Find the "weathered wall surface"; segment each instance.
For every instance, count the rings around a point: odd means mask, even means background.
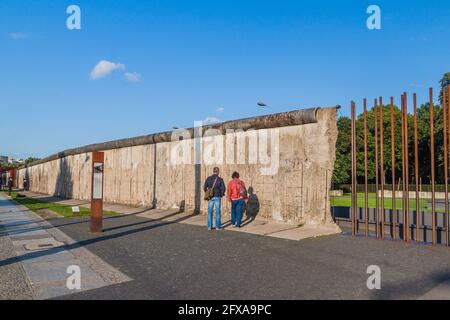
[[[203,183],[216,164],[221,170],[221,175],[227,184],[233,171],[238,171],[248,187],[252,187],[251,201],[259,216],[287,222],[314,224],[331,222],[329,194],[335,158],[335,146],[337,134],[335,107],[317,110],[317,123],[233,133],[202,139],[202,158],[208,162],[195,165],[196,151],[194,139],[127,147],[105,151],[104,196],[105,202],[151,207],[155,197],[157,208],[176,208],[184,201],[187,210],[192,210],[197,206],[202,212],[206,212],[206,203],[203,199]],[[19,186],[21,188],[24,176],[28,178],[31,191],[70,198],[89,200],[91,189],[91,166],[90,153],[82,153],[38,164],[19,170]],[[227,201],[222,201],[222,211],[225,215],[230,213],[230,207]],[[174,163],[174,154],[185,159],[186,163]],[[270,139],[267,146],[262,142],[266,136]]]

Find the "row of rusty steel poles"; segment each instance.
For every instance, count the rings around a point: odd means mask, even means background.
[[[377,238],[384,238],[386,221],[384,203],[384,185],[385,181],[384,158],[384,133],[383,110],[383,100],[381,96],[379,100],[375,99],[373,111],[375,137],[375,182],[376,186],[375,199],[375,229]],[[414,235],[408,232],[412,226],[409,219],[409,149],[408,126],[408,111],[407,94],[405,91],[401,96],[401,125],[402,151],[401,155],[402,167],[402,182],[403,240],[407,243]],[[450,85],[447,89],[447,94],[444,89],[442,93],[444,152],[445,205],[445,217],[446,245],[449,246],[449,223],[448,182],[449,174],[448,170],[450,135],[450,129],[446,128],[450,125]],[[357,236],[359,224],[357,213],[357,177],[356,140],[356,104],[352,101],[351,108],[351,134],[352,138],[351,145],[352,169],[352,234]],[[434,246],[437,242],[437,235],[435,199],[435,173],[434,134],[434,114],[433,91],[430,87],[429,94],[430,120],[431,189],[432,205],[432,241]],[[417,106],[417,96],[414,92],[413,96],[414,118],[414,151],[415,209],[415,230],[414,241],[420,241],[419,197],[419,168]],[[395,132],[394,97],[390,98],[391,144],[392,184],[392,202],[391,235],[393,239],[397,239],[396,179],[395,170],[396,165],[395,152]],[[367,144],[368,140],[367,127],[367,100],[364,98],[364,150],[365,198],[364,212],[365,226],[365,235],[369,237],[368,181],[368,149]],[[380,139],[380,159],[378,148],[378,139]],[[381,191],[381,204],[379,200],[379,191]]]

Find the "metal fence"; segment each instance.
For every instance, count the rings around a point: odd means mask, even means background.
[[[433,89],[429,88],[430,128],[430,171],[431,182],[426,191],[431,192],[431,209],[429,213],[420,212],[419,201],[420,184],[409,185],[410,177],[415,181],[419,181],[419,166],[417,112],[417,95],[413,93],[414,127],[414,165],[414,172],[409,172],[409,151],[408,123],[407,118],[408,96],[405,91],[401,96],[401,160],[402,164],[401,177],[396,177],[393,169],[391,181],[401,178],[400,191],[404,191],[401,198],[402,204],[400,211],[396,209],[396,194],[392,191],[392,208],[386,212],[384,190],[393,190],[391,185],[384,184],[386,176],[384,168],[386,161],[391,161],[391,167],[395,168],[395,130],[394,97],[390,97],[391,143],[391,149],[390,160],[385,158],[383,142],[384,138],[383,115],[383,98],[374,99],[374,124],[375,132],[374,150],[369,151],[375,153],[375,183],[372,187],[368,183],[368,162],[367,99],[363,99],[364,135],[364,185],[358,185],[357,178],[361,172],[357,172],[356,143],[356,103],[351,101],[351,165],[352,169],[351,200],[352,204],[350,212],[352,235],[356,236],[362,234],[368,237],[373,235],[382,239],[386,238],[397,239],[405,241],[430,242],[434,245],[441,243],[449,247],[449,231],[448,176],[448,144],[450,140],[450,131],[446,122],[450,123],[450,85],[441,91],[442,96],[443,122],[442,126],[444,141],[443,157],[444,161],[444,187],[436,187],[434,136],[434,118]],[[444,213],[439,213],[439,223],[436,211],[436,191],[441,191],[445,193],[444,205],[445,209]],[[370,191],[375,193],[375,209],[369,213],[368,203]],[[357,192],[363,192],[365,200],[364,208],[359,209],[357,203],[358,199]],[[407,190],[415,192],[415,207],[410,209],[410,194]],[[397,184],[394,190],[398,190]],[[374,224],[374,228],[368,227]]]

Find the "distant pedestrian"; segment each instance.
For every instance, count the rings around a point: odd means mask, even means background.
[[[213,171],[213,175],[209,176],[206,180],[204,184],[205,198],[208,202],[208,215],[207,220],[208,230],[212,230],[213,215],[213,211],[215,208],[216,218],[216,230],[221,230],[221,199],[225,194],[225,185],[223,179],[219,175],[219,167],[214,167]]]
[[[239,179],[239,173],[235,171],[232,175],[232,180],[229,182],[227,190],[228,192],[228,199],[231,203],[231,224],[238,228],[240,228],[242,220],[242,216],[245,202],[248,197],[247,192],[244,181]]]
[[[8,183],[8,194],[11,195],[12,191],[13,183],[13,179],[10,177],[9,176]]]
[[[25,177],[23,180],[23,187],[24,191],[28,191],[28,181]]]

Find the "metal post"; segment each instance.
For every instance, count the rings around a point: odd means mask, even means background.
[[[368,160],[367,139],[367,101],[365,98],[363,102],[364,106],[364,154],[365,186],[365,206],[364,210],[365,214],[365,234],[367,238],[369,234],[369,228],[368,201]]]
[[[385,177],[384,170],[384,130],[383,125],[384,127],[383,120],[383,100],[381,96],[379,99],[380,107],[379,105],[380,111],[380,166],[381,198],[381,203],[380,207],[381,213],[380,220],[381,226],[380,231],[381,229],[381,238],[384,239],[384,227],[385,221],[384,198],[384,181]]]
[[[447,93],[446,97],[447,99],[447,103],[448,109],[447,107],[448,115],[448,137],[447,142],[450,143],[450,85],[447,85]],[[446,218],[445,216],[446,222],[446,232],[447,246],[449,246],[450,245],[449,232],[450,223],[449,220],[450,218],[449,213],[446,213]],[[447,164],[448,162],[449,156],[447,152]],[[446,183],[448,183],[448,181],[446,178]],[[450,149],[449,147],[447,151],[449,151]],[[443,99],[445,105],[445,98],[444,100]]]
[[[352,234],[354,237],[357,233],[357,203],[356,180],[356,125],[355,104],[352,100],[351,105],[351,146],[352,168],[352,208],[351,212],[352,218]]]
[[[418,149],[418,134],[417,111],[417,97],[415,92],[413,96],[414,112],[414,142],[415,170],[415,185],[416,207],[416,234],[415,239],[416,241],[420,241],[420,233],[419,210],[419,172]]]
[[[401,104],[402,102],[402,200],[403,222],[403,240],[406,241],[406,209],[405,196],[406,192],[405,187],[405,137],[405,97],[402,93]]]
[[[376,233],[376,237],[379,238],[379,198],[378,193],[379,187],[378,166],[378,130],[377,109],[377,99],[375,99],[374,102],[374,116],[375,138],[375,177],[376,183],[375,181],[376,189],[375,196],[376,200],[375,209]]]
[[[446,246],[450,245],[449,244],[448,223],[448,208],[449,210],[448,203],[448,165],[447,142],[447,115],[446,96],[445,89],[443,89],[442,91],[442,95],[443,123],[443,127],[444,149],[444,175],[445,183],[444,181],[445,191],[445,221],[446,227],[445,225],[446,235]]]
[[[392,96],[390,101],[391,123],[391,153],[392,175],[392,233],[391,233],[394,240],[396,239],[396,198],[395,191],[396,193],[395,186],[395,133],[394,128],[395,124],[394,119],[394,99]]]
[[[409,240],[409,226],[410,228],[409,219],[409,150],[408,127],[408,119],[407,98],[407,94],[405,91],[404,95],[404,99],[405,127],[405,179],[406,192],[405,195],[405,213],[406,211],[405,220],[405,241],[408,242]]]
[[[431,176],[432,198],[432,242],[434,246],[437,241],[436,233],[435,200],[435,169],[434,146],[434,116],[433,93],[433,89],[431,88],[429,89],[430,109],[430,148],[431,164],[430,162],[431,170]]]

